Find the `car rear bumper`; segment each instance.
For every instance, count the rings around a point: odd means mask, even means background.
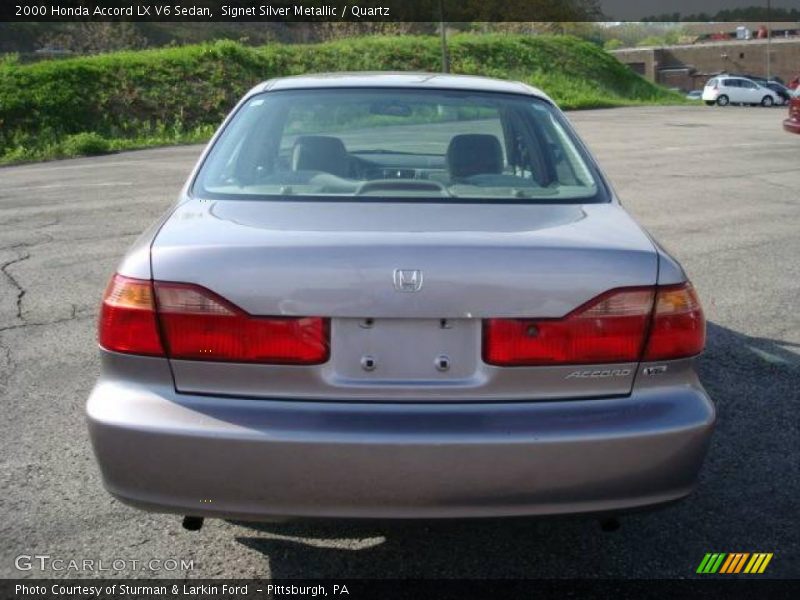
[[[715,419],[714,407],[698,383],[643,390],[622,398],[552,402],[433,404],[352,403],[238,399],[177,394],[157,371],[167,369],[159,359],[138,359],[152,365],[152,377],[134,383],[114,375],[101,378],[88,400],[87,411],[90,433],[106,488],[122,501],[147,510],[253,520],[289,517],[399,518],[480,517],[619,511],[674,501],[691,492],[706,452]]]
[[[783,126],[784,130],[791,133],[800,134],[800,121],[788,118],[783,121]]]

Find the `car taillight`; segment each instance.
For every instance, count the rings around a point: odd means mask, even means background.
[[[487,363],[502,366],[576,364],[596,364],[637,361],[641,355],[645,335],[653,303],[653,288],[629,288],[610,291],[595,298],[561,319],[489,319],[484,326],[484,359]]]
[[[103,348],[117,352],[191,360],[284,364],[319,364],[328,359],[328,321],[315,317],[263,317],[250,315],[207,289],[189,284],[154,282],[114,275],[104,296],[99,325],[99,343]]]
[[[659,288],[647,345],[643,360],[649,361],[682,358],[699,354],[705,346],[705,318],[697,295],[691,283],[687,283]]]
[[[677,286],[617,289],[602,294],[560,319],[489,319],[484,324],[483,358],[485,362],[499,366],[522,366],[588,364],[601,364],[674,359],[696,355],[702,351],[705,341],[705,323],[698,299],[690,283]]]
[[[117,352],[156,356],[164,356],[164,350],[160,339],[154,303],[152,283],[148,280],[134,279],[115,274],[108,285],[103,298],[98,328],[98,341],[103,348]]]
[[[264,317],[251,315],[204,288],[190,284],[155,282],[156,304],[168,356],[175,359],[282,364],[319,364],[328,359],[328,322],[319,317]]]

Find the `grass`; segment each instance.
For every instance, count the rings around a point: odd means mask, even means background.
[[[83,132],[52,141],[44,140],[36,144],[24,145],[16,145],[0,156],[0,165],[105,154],[109,153],[173,145],[206,143],[215,131],[214,125],[200,125],[191,130],[177,129],[169,130],[165,128],[149,134],[144,133],[130,137],[107,138],[95,132]]]
[[[440,71],[439,38],[408,36],[357,38],[315,45],[274,44],[253,48],[229,41],[175,48],[117,53],[23,65],[8,62],[0,65],[0,164],[84,155],[180,143],[204,143],[237,100],[253,85],[270,77],[332,71]],[[456,35],[450,42],[452,72],[520,80],[544,89],[563,109],[575,109],[683,102],[680,97],[645,80],[598,47],[575,38],[559,36]]]

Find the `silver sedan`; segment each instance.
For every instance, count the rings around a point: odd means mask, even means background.
[[[107,490],[123,501],[143,509],[192,516],[267,520],[277,517],[476,517],[619,511],[671,502],[691,493],[706,453],[716,411],[696,376],[692,361],[705,347],[705,322],[698,296],[681,267],[624,211],[605,177],[564,116],[545,94],[524,84],[479,78],[424,74],[348,74],[275,79],[254,87],[237,105],[208,146],[175,203],[128,251],[105,291],[99,325],[102,372],[87,404],[89,431]]]

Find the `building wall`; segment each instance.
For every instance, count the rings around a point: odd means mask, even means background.
[[[648,48],[620,50],[612,52],[621,62],[632,65],[645,64],[644,76],[652,81],[672,87],[680,87],[684,89],[700,89],[709,77],[722,72],[747,74],[765,77],[767,73],[767,42],[763,40],[752,40],[740,42],[702,44],[656,48]],[[800,38],[774,39],[771,45],[771,76],[779,76],[787,82],[800,73]]]
[[[638,73],[651,81],[656,81],[657,72],[656,55],[657,49],[649,48],[623,49],[611,52],[618,60],[630,66]]]

